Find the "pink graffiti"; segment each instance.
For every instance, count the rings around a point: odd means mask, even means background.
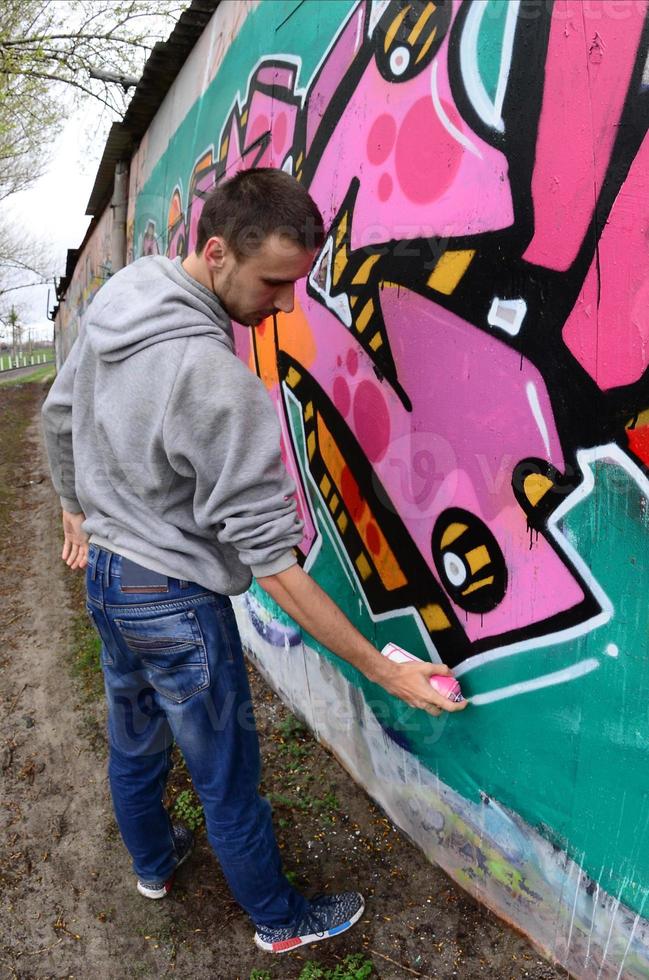
[[[414,77],[399,84],[399,99],[390,99],[391,82],[382,77],[373,57],[350,96],[321,154],[309,190],[320,207],[327,223],[334,220],[354,178],[360,176],[360,186],[354,209],[351,239],[353,249],[397,238],[463,235],[508,227],[514,220],[506,157],[475,134],[460,115],[451,92],[448,70],[448,34],[430,65]],[[318,89],[318,115],[327,108],[323,80]],[[342,37],[345,42],[345,59],[349,57],[349,27]],[[331,85],[330,100],[334,98],[335,75],[327,75]],[[357,18],[368,9],[364,7],[355,14]],[[317,130],[312,139],[317,142]]]
[[[557,0],[553,9],[549,47],[546,61],[543,103],[538,133],[532,188],[534,207],[534,235],[523,257],[528,261],[557,270],[568,270],[582,245],[609,162],[647,10],[644,2],[627,5],[623,19],[606,16],[608,0],[593,0],[585,7],[581,0]]]
[[[498,635],[540,622],[579,604],[585,596],[573,575],[545,538],[539,536],[530,550],[530,535],[525,516],[514,496],[510,477],[517,462],[530,456],[545,459],[561,471],[564,462],[546,387],[539,371],[506,344],[427,299],[404,288],[385,288],[380,294],[382,311],[400,379],[413,405],[409,412],[389,386],[378,382],[370,358],[351,341],[347,330],[300,286],[298,298],[317,337],[326,336],[328,342],[319,344],[315,363],[309,369],[323,389],[332,389],[342,399],[345,419],[432,573],[436,574],[431,552],[431,535],[436,520],[447,507],[461,507],[480,517],[489,527],[503,551],[509,574],[507,593],[495,610],[480,616],[457,610],[469,639],[497,639]],[[535,415],[528,386],[532,385],[542,418]],[[344,370],[351,363],[354,373]]]
[[[576,358],[603,390],[638,381],[649,363],[649,246],[647,221],[638,217],[639,202],[649,201],[649,135],[644,140],[602,232],[597,255],[593,260],[576,304],[567,320],[563,330],[564,341]],[[632,261],[620,260],[625,255],[634,256]]]

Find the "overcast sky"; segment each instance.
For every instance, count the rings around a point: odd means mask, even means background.
[[[105,140],[105,125],[97,130],[97,108],[91,104],[69,120],[62,130],[53,148],[51,163],[45,175],[29,190],[13,196],[6,206],[6,213],[17,227],[24,228],[26,234],[51,246],[55,273],[59,276],[64,274],[67,249],[79,247],[91,219],[85,212]],[[23,322],[27,328],[31,327],[34,339],[52,339],[53,324],[47,318],[48,289],[50,309],[55,301],[53,284],[43,286],[36,286],[16,291],[11,295],[22,315]]]

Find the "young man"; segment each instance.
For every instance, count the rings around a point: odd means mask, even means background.
[[[278,311],[292,312],[295,282],[306,275],[325,236],[317,207],[301,185],[282,171],[261,169],[242,172],[220,185],[206,201],[199,223],[196,250],[183,262],[159,256],[141,258],[112,277],[92,301],[81,332],[44,405],[43,418],[53,483],[62,500],[65,543],[62,557],[72,569],[87,567],[88,609],[100,635],[109,714],[109,776],[116,817],[143,895],[154,899],[167,894],[175,868],[190,854],[190,832],[172,825],[162,803],[172,744],[178,742],[204,807],[208,835],[234,895],[256,925],[255,941],[262,948],[278,953],[338,933],[358,921],[364,909],[362,895],[352,892],[306,901],[283,876],[268,803],[259,796],[259,751],[241,645],[229,597],[246,591],[253,577],[310,634],[394,695],[432,713],[460,708],[438,695],[426,681],[432,673],[450,673],[442,664],[395,665],[381,656],[297,563],[293,549],[303,537],[290,480],[281,462],[279,423],[263,383],[235,356],[231,319],[252,326]]]

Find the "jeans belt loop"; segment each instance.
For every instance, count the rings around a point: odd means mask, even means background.
[[[94,560],[91,564],[91,580],[94,582],[96,579],[97,569],[98,553],[95,553]]]
[[[110,574],[111,564],[113,553],[107,550],[106,555],[106,559],[104,568],[104,572],[103,583],[105,588],[109,588],[110,584]]]

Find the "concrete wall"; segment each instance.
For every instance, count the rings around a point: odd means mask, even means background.
[[[474,704],[461,715],[436,719],[405,708],[299,632],[255,587],[238,605],[242,630],[252,654],[271,681],[428,856],[580,978],[649,977],[649,794],[649,605],[646,600],[648,527],[649,359],[649,37],[646,0],[387,2],[265,2],[221,4],[132,161],[129,210],[130,254],[184,254],[193,244],[203,196],[223,175],[252,164],[284,167],[308,185],[332,229],[310,277],[297,290],[295,313],[250,331],[237,328],[238,354],[264,379],[283,423],[285,458],[298,486],[305,566],[377,647],[393,639],[422,657],[451,663]]]

